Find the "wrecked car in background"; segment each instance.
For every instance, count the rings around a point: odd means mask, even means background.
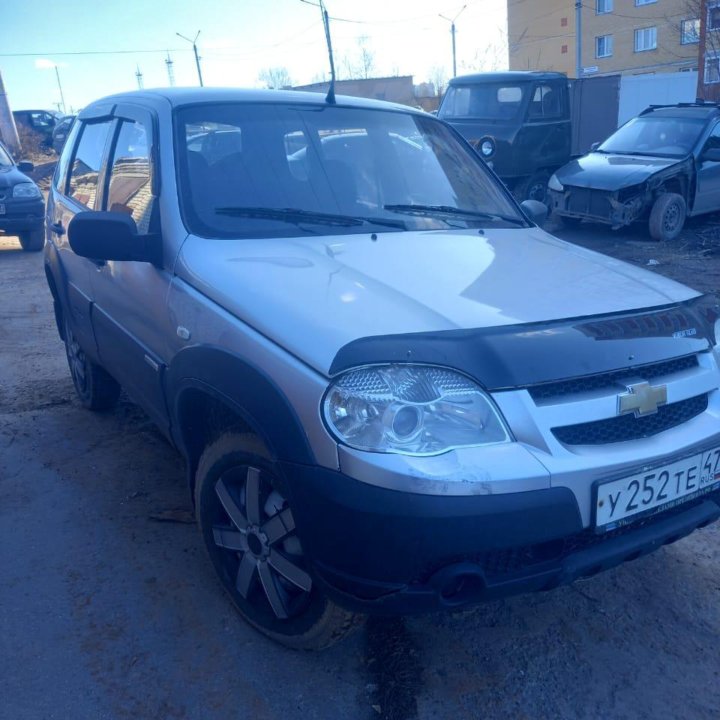
[[[687,217],[720,210],[720,106],[708,103],[683,103],[670,106],[651,106],[624,125],[587,155],[567,163],[550,178],[548,198],[550,206],[557,216],[568,222],[587,220],[610,224],[613,230],[640,220],[648,223],[650,235],[657,240],[671,240],[679,235]]]

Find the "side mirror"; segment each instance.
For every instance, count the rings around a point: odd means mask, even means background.
[[[529,199],[522,202],[520,206],[527,218],[537,225],[542,225],[547,218],[549,211],[547,206],[543,203],[536,200]]]
[[[590,147],[590,151],[592,152],[596,151],[599,147],[601,143],[599,142],[593,142]]]
[[[107,261],[111,260],[144,262],[161,264],[161,252],[160,237],[156,235],[138,235],[135,221],[128,214],[117,212],[86,211],[76,214],[68,225],[68,238],[71,248],[77,255],[94,260]]]
[[[720,147],[707,148],[700,156],[701,161],[720,162]]]
[[[34,165],[32,162],[25,160],[19,162],[17,166],[20,172],[25,173],[30,173],[34,171]]]

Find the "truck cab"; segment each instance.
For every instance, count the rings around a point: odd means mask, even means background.
[[[531,199],[545,202],[547,182],[551,174],[569,160],[571,155],[571,126],[568,81],[564,74],[555,72],[513,71],[474,74],[452,78],[438,111],[438,117],[452,125],[478,152],[500,177],[519,200]]]

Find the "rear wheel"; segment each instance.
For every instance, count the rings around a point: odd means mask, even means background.
[[[672,193],[664,193],[657,198],[652,208],[649,220],[649,231],[652,238],[661,241],[667,241],[674,240],[682,231],[686,217],[686,204],[684,199],[680,194]]]
[[[66,321],[64,327],[66,354],[75,390],[82,405],[90,410],[102,410],[111,408],[117,403],[121,390],[120,385],[102,368],[88,358],[72,331],[70,324]]]
[[[20,234],[19,238],[22,249],[27,252],[37,252],[43,249],[45,241],[45,235],[44,230],[39,230],[30,231]]]
[[[208,446],[201,457],[196,476],[196,506],[201,533],[211,560],[224,587],[245,620],[266,635],[290,648],[313,650],[325,648],[342,638],[358,624],[358,616],[342,609],[327,599],[312,578],[295,527],[292,511],[280,488],[281,484],[264,447],[257,437],[249,434],[229,433]]]

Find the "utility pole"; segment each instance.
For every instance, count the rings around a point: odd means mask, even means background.
[[[576,16],[576,76],[578,79],[582,77],[583,73],[582,58],[582,6],[583,8],[582,0],[576,0],[575,4]]]
[[[167,57],[165,60],[168,75],[169,87],[175,87],[175,81],[173,63],[174,65],[168,50]]]
[[[453,77],[457,76],[456,61],[456,27],[455,22],[462,12],[466,9],[467,5],[464,5],[460,10],[455,17],[451,19],[439,13],[439,17],[451,23],[452,50],[453,66]]]
[[[62,106],[62,110],[63,114],[66,114],[66,109],[63,92],[60,79],[59,70],[56,64],[54,67],[58,85]]]
[[[21,146],[16,127],[5,90],[1,72],[0,73],[0,137],[14,156],[18,156],[21,150]]]
[[[143,75],[139,67],[139,65],[136,66],[136,71],[135,76],[137,80],[138,88],[139,89],[143,89],[144,85],[143,80]]]
[[[201,71],[200,60],[196,43],[201,31],[198,31],[194,39],[192,40],[177,32],[176,35],[187,41],[191,43],[194,51],[195,58],[199,84],[202,88],[204,85]]]

